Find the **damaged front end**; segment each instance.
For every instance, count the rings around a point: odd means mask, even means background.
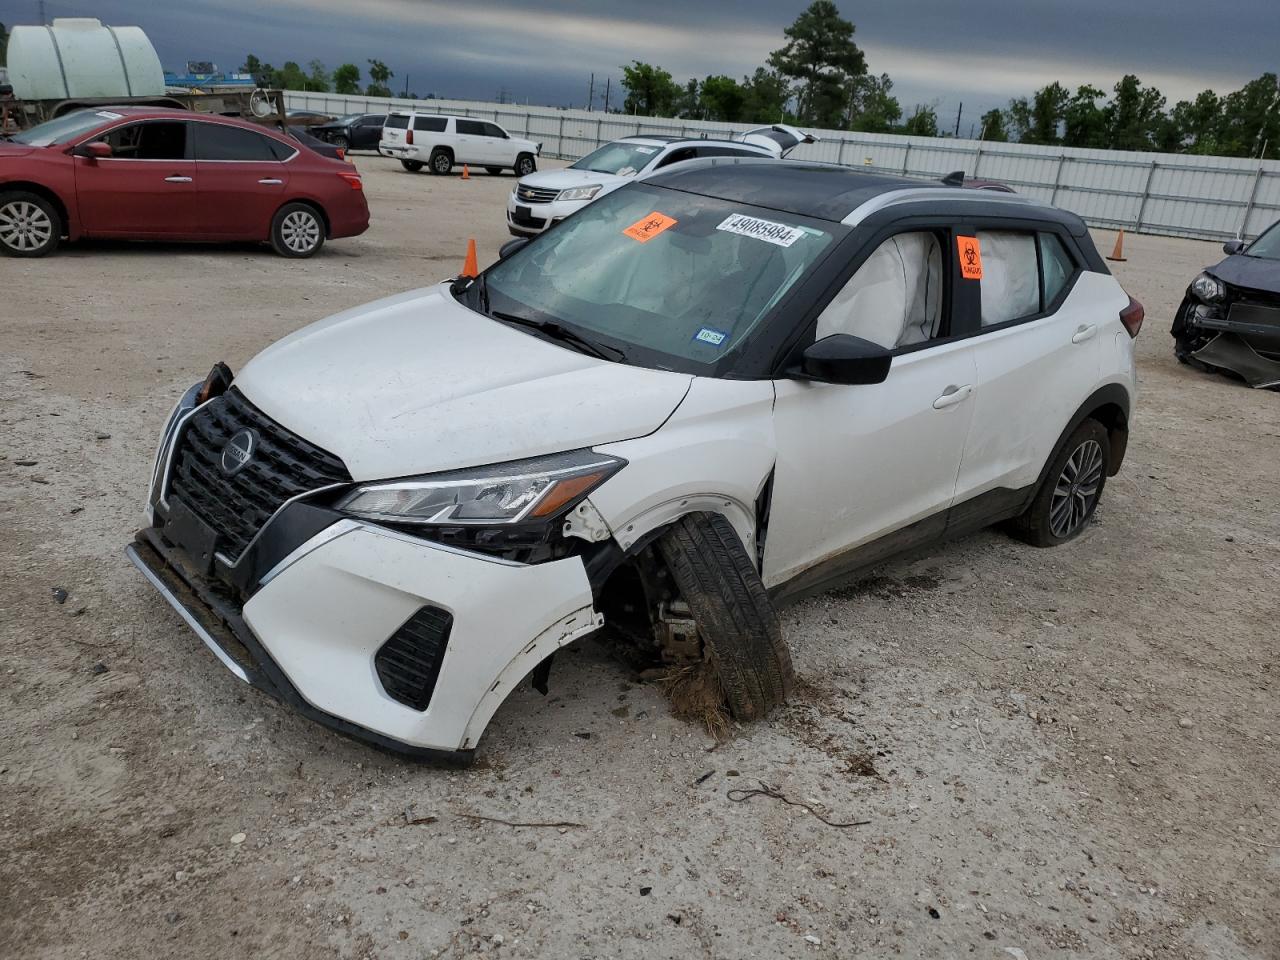
[[[1179,360],[1202,369],[1228,373],[1243,379],[1255,388],[1280,388],[1280,292],[1237,285],[1206,271],[1192,282],[1176,315],[1171,331],[1175,341],[1175,353]]]

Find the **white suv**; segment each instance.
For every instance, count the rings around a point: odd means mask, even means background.
[[[541,144],[512,136],[496,123],[472,118],[420,113],[392,112],[387,117],[378,149],[382,155],[398,159],[408,171],[417,172],[425,166],[434,174],[447,174],[457,165],[464,164],[482,167],[494,175],[511,168],[519,177],[535,172]]]
[[[793,672],[775,606],[924,543],[1002,521],[1031,545],[1060,545],[1082,534],[1124,456],[1136,383],[1133,344],[1144,314],[1106,269],[1079,217],[1017,196],[809,164],[697,160],[605,196],[542,237],[512,240],[485,273],[390,297],[301,329],[252,359],[234,379],[222,363],[182,398],[167,423],[154,467],[147,525],[128,549],[130,557],[232,673],[338,731],[413,755],[469,760],[495,710],[527,675],[544,691],[550,658],[561,647],[602,629],[679,677],[704,676],[738,720],[760,717],[787,696]]]
[[[701,139],[678,136],[630,136],[605,144],[564,169],[539,172],[522,177],[507,201],[507,220],[509,232],[515,236],[534,236],[591,202],[635,180],[644,179],[676,163],[713,157],[784,157],[799,144],[815,142],[815,136],[782,124],[748,131],[735,140]]]

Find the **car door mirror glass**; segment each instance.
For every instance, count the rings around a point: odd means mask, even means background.
[[[889,350],[868,340],[847,334],[834,334],[812,343],[804,352],[798,374],[802,378],[837,384],[857,385],[882,383],[887,377],[892,363],[892,355]]]
[[[1234,239],[1223,244],[1223,252],[1229,256],[1242,253],[1246,245],[1242,240]]]

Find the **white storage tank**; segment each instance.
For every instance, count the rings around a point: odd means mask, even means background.
[[[136,26],[110,27],[93,18],[57,18],[48,26],[14,26],[9,36],[7,51],[7,66],[15,97],[30,100],[58,100],[74,98],[151,97],[164,95],[166,91],[162,66],[153,46],[142,29]]]

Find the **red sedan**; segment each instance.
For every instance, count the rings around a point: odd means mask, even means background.
[[[267,241],[282,256],[298,258],[314,255],[327,239],[359,235],[368,228],[369,212],[359,173],[352,164],[322,156],[283,135],[245,121],[161,108],[82,109],[0,140],[0,253],[33,258],[51,253],[63,237],[73,241],[83,237],[178,241]]]

